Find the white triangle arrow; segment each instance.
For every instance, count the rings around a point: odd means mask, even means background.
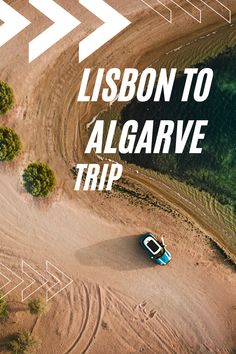
[[[218,0],[216,0],[216,2],[211,5],[204,0],[201,0],[204,4],[217,14],[224,19],[229,23],[233,22],[232,21],[232,14],[231,10]],[[226,15],[224,17],[224,14],[228,14]]]
[[[174,4],[191,17],[195,20],[200,23],[202,23],[202,13],[201,9],[200,9],[189,0],[185,0],[186,3],[190,5],[192,9],[191,12],[187,10],[186,8],[182,6],[174,0],[171,0]],[[193,10],[194,13],[192,13]]]
[[[21,285],[24,281],[14,272],[4,265],[5,264],[0,263],[0,274],[3,278],[7,280],[7,281],[0,289],[1,290],[9,285],[9,284],[13,283],[13,287],[7,291],[7,292],[3,294],[2,298],[6,297],[9,294]],[[3,272],[2,268],[6,270],[7,270],[7,272],[11,274],[17,281],[17,282],[14,286],[15,281],[8,278]]]
[[[32,267],[24,261],[22,259],[22,273],[26,275],[31,281],[31,283],[26,287],[22,290],[22,302],[23,302],[38,291],[39,290],[45,285],[47,284],[48,280]],[[34,273],[37,274],[37,280],[39,277],[41,281],[40,282],[38,286],[27,295],[25,294],[27,290],[33,286],[36,282],[36,280],[29,275],[29,271]],[[27,273],[26,271],[27,268]]]
[[[109,5],[102,0],[81,0],[78,2],[82,5],[104,22],[105,23],[87,37],[80,42],[79,47],[79,61],[80,63],[109,41],[124,29],[129,26],[131,22]]]
[[[56,43],[73,30],[82,23],[74,17],[63,8],[56,3],[52,0],[29,0],[29,3],[37,9],[55,23],[47,29],[29,43],[29,62],[31,62],[37,58]]]
[[[46,293],[46,300],[47,302],[63,291],[66,288],[74,281],[66,275],[59,269],[48,261],[46,261],[46,269],[49,275],[50,274],[56,281],[56,283],[49,288]],[[65,279],[63,282],[56,276],[55,277],[55,273]],[[60,286],[59,290],[55,290],[53,294],[52,291],[52,290],[56,288],[59,284]],[[66,279],[66,283],[65,281]],[[51,296],[50,294],[51,292]]]
[[[7,4],[2,0],[0,0],[0,18],[4,23],[0,28],[0,47],[2,46],[24,29],[29,25],[30,25],[30,21],[29,21],[15,10]]]
[[[156,0],[156,1],[162,10],[161,12],[156,9],[152,6],[146,1],[145,0],[141,0],[145,5],[151,9],[157,14],[167,21],[167,22],[172,23],[173,13],[172,15],[172,10],[161,2],[161,0]]]

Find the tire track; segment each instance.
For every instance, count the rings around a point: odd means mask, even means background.
[[[126,316],[122,314],[122,310],[119,313],[132,330],[136,337],[147,347],[154,353],[156,353],[155,349],[148,344],[146,340],[142,337],[140,333],[145,333],[146,331],[146,336],[150,337],[151,335],[155,337],[157,344],[162,346],[162,352],[167,353],[175,354],[175,351],[171,345],[172,342],[171,337],[180,339],[182,335],[178,334],[177,336],[177,331],[162,317],[158,314],[158,318],[151,318],[145,312],[145,317],[149,317],[145,322],[145,328],[143,328],[143,332],[141,331],[138,332],[132,324],[132,322],[127,320]],[[115,301],[110,301],[114,304],[118,303],[120,307],[125,310],[129,317],[134,317],[134,314],[129,307],[123,300],[121,295],[116,293],[109,289],[108,291],[110,295],[111,299],[115,299]],[[179,340],[179,346],[181,342],[181,353],[189,353],[187,346],[185,343]],[[161,332],[156,330],[157,325],[157,321],[162,330]],[[148,320],[152,321],[151,324]],[[145,302],[145,306],[147,305]],[[155,341],[152,342],[155,343]]]
[[[129,329],[131,329],[134,335],[147,347],[148,347],[149,350],[155,354],[155,350],[150,346],[148,342],[144,339],[142,337],[132,325],[132,322],[127,320],[126,316],[121,312],[123,311],[119,311],[120,316],[122,317],[126,324],[127,323],[129,325]],[[112,291],[108,290],[109,294],[110,292],[111,300],[112,298],[114,299],[115,297],[115,301],[111,301],[111,302],[117,310],[117,306],[119,306],[124,309],[125,309],[125,311],[129,313],[130,317],[134,316],[133,315],[132,311],[130,311],[129,307],[125,304],[124,304],[122,300],[120,300],[118,296],[115,295]]]
[[[93,300],[94,304],[98,304],[97,315],[95,325],[91,335],[90,336],[88,341],[83,348],[80,349],[79,347],[84,335],[85,335],[85,331],[90,328],[90,322],[89,317],[93,315],[94,311],[92,308],[91,302],[90,297],[91,299],[91,295],[87,287],[84,283],[82,283],[84,289],[87,307],[86,305],[86,313],[80,333],[71,346],[64,353],[64,354],[68,354],[73,353],[77,349],[76,353],[85,354],[88,350],[93,342],[97,334],[101,324],[103,310],[102,301],[102,293],[101,289],[97,284],[96,287],[96,291],[93,295]]]
[[[64,354],[70,354],[77,346],[78,345],[81,338],[87,326],[89,317],[90,307],[90,299],[89,292],[85,284],[82,282],[83,287],[85,295],[86,303],[85,317],[83,321],[82,327],[81,328],[80,333],[76,339],[67,351],[64,352]]]
[[[102,316],[102,308],[103,310],[102,303],[102,294],[101,289],[97,284],[98,305],[98,316],[94,331],[88,343],[85,348],[81,353],[81,354],[85,354],[88,350],[90,347],[92,343],[95,338],[95,337],[98,332],[99,328],[101,324]]]

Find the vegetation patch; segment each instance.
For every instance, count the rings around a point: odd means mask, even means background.
[[[21,144],[20,139],[16,132],[12,129],[7,127],[0,127],[0,161],[10,161],[14,160],[15,157],[19,155],[21,148]]]
[[[12,89],[6,82],[2,81],[0,81],[0,115],[4,115],[5,114],[10,110],[12,109],[15,103],[15,99],[14,94]]]
[[[33,196],[36,197],[45,197],[51,192],[52,192],[55,187],[56,182],[55,178],[54,173],[47,165],[43,163],[36,162],[31,164],[25,169],[25,170],[23,174],[23,181],[25,189]]]
[[[28,308],[30,312],[32,315],[39,316],[45,314],[47,311],[47,304],[45,300],[41,298],[34,298],[36,299],[32,299],[28,304]]]
[[[0,320],[3,321],[7,320],[9,317],[9,313],[7,304],[5,298],[3,298],[3,294],[0,293]]]
[[[19,332],[18,332],[14,335],[12,337],[9,341],[8,347],[12,354],[25,354],[34,353],[38,347],[39,343],[31,334],[29,331],[21,331]]]

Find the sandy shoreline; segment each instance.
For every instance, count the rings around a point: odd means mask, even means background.
[[[18,326],[26,326],[37,336],[43,339],[39,354],[106,353],[231,353],[235,347],[234,330],[233,271],[219,259],[202,233],[186,221],[158,207],[136,206],[118,195],[112,198],[96,193],[73,193],[74,182],[69,170],[77,163],[84,161],[83,153],[88,134],[86,124],[98,113],[107,106],[100,102],[94,105],[77,103],[76,98],[83,68],[93,66],[95,75],[97,67],[128,67],[131,63],[141,69],[151,62],[154,53],[159,49],[160,59],[166,49],[166,44],[178,47],[183,38],[199,35],[223,24],[219,18],[206,10],[207,23],[200,26],[176,9],[176,26],[167,32],[167,24],[150,11],[143,13],[143,4],[133,1],[108,2],[133,21],[132,26],[83,64],[78,65],[77,46],[79,39],[101,23],[74,2],[68,3],[64,0],[59,2],[80,18],[82,14],[87,21],[79,33],[75,31],[36,62],[28,65],[26,55],[26,41],[49,24],[22,0],[10,2],[16,9],[36,23],[34,27],[22,34],[3,48],[0,66],[1,78],[7,80],[14,87],[17,97],[17,106],[3,121],[17,130],[22,137],[24,152],[13,170],[10,166],[0,168],[0,223],[1,261],[17,272],[22,258],[40,271],[45,260],[50,260],[61,268],[74,280],[74,284],[52,302],[50,312],[36,323],[23,311],[14,311],[20,293],[12,293],[12,317],[18,324],[1,325],[1,344],[7,334]],[[34,202],[23,190],[19,175],[23,168],[34,159],[44,160],[55,170],[59,186],[58,193],[51,203]],[[168,268],[157,268],[144,257],[137,244],[138,235],[148,230],[164,236],[173,256],[173,261]],[[144,187],[153,190],[144,177],[127,172],[130,182],[137,183],[137,189],[142,191]],[[232,0],[228,4],[235,13],[236,5]],[[180,204],[176,198],[172,205]],[[160,197],[157,192],[156,199],[159,203]],[[95,157],[90,155],[90,160],[94,161]],[[188,31],[186,36],[186,22]]]

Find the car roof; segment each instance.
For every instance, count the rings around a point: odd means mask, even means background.
[[[150,236],[150,234],[146,236],[143,240],[143,244],[148,251],[152,254],[155,255],[159,253],[163,248],[162,244],[159,242],[158,241],[152,234]],[[148,245],[151,240],[158,246],[159,246],[159,250],[158,248],[155,252],[149,247],[151,246]]]

